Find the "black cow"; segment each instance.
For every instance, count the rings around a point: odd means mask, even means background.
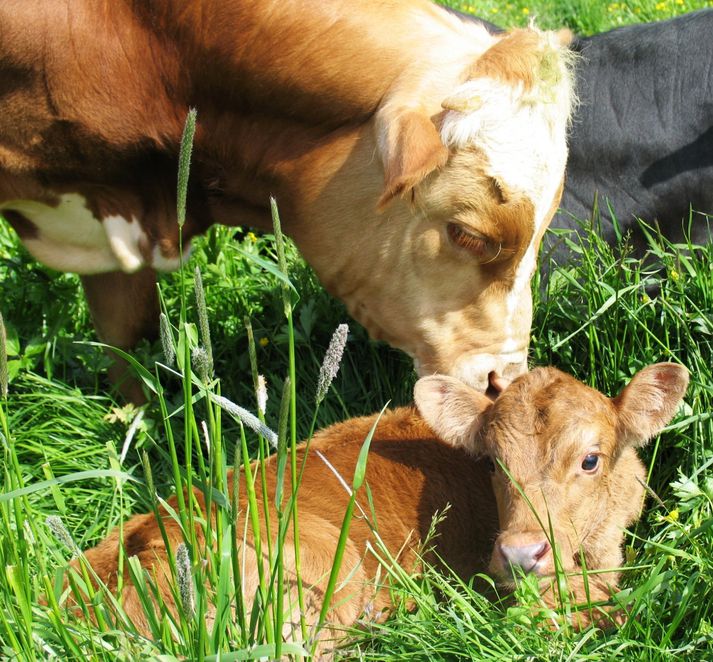
[[[623,231],[631,230],[634,244],[642,243],[636,218],[658,223],[665,235],[675,241],[681,240],[693,209],[692,240],[706,242],[710,237],[706,214],[713,214],[713,10],[703,10],[663,22],[630,26],[575,40],[572,48],[582,55],[577,74],[577,87],[580,103],[572,128],[566,186],[560,210],[551,227],[568,228],[577,227],[576,219],[590,219],[595,201],[601,214],[601,233],[611,243],[616,237],[610,207]]]

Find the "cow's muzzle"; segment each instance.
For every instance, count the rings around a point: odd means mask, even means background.
[[[444,371],[459,379],[473,388],[483,393],[487,390],[490,382],[489,375],[494,374],[509,382],[527,371],[526,351],[503,354],[478,354],[469,356],[456,362],[452,370]]]

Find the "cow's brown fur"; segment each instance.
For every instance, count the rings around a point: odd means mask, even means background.
[[[512,584],[511,570],[501,551],[505,545],[515,546],[548,540],[557,549],[564,572],[581,572],[583,558],[589,570],[612,570],[604,575],[590,575],[586,592],[582,578],[572,577],[569,584],[576,600],[608,599],[617,582],[623,529],[637,519],[642,504],[644,469],[633,448],[646,442],[672,418],[689,382],[686,369],[670,364],[657,364],[639,372],[617,398],[610,399],[553,368],[537,369],[517,379],[494,402],[450,377],[429,377],[417,382],[415,397],[421,415],[412,407],[386,412],[377,425],[368,458],[366,480],[372,495],[379,536],[390,552],[409,570],[417,568],[416,551],[430,528],[433,515],[450,507],[438,528],[434,546],[439,558],[462,577],[489,571],[503,584]],[[317,433],[311,444],[298,497],[301,537],[300,554],[311,624],[316,621],[349,496],[334,471],[350,482],[362,443],[376,420],[374,416],[348,420]],[[365,608],[376,614],[390,606],[388,592],[375,584],[379,564],[367,548],[367,542],[378,547],[367,520],[372,516],[364,489],[357,497],[367,516],[357,513],[352,522],[341,574],[342,582],[328,621],[335,626],[352,624]],[[159,578],[158,585],[167,604],[173,605],[166,549],[154,515],[138,515],[123,525],[126,554],[138,556],[143,566]],[[119,538],[116,530],[100,545],[86,552],[86,559],[111,590],[116,590]],[[124,587],[124,610],[143,631],[149,630],[132,584]],[[543,554],[533,572],[542,577],[548,601],[556,603],[547,585],[554,572],[553,552]],[[257,580],[255,556],[250,550],[243,560],[248,599],[255,593]],[[167,514],[162,516],[173,550],[183,539],[178,524]],[[593,474],[582,472],[582,458],[597,453],[601,464]],[[288,539],[285,554],[288,578],[293,578],[293,539]],[[268,494],[275,493],[275,458],[267,462]],[[246,516],[247,502],[244,490],[241,495],[241,519]],[[290,613],[287,621],[296,622],[297,613]],[[196,497],[203,508],[203,496],[196,490]],[[523,491],[533,508],[520,496]],[[298,463],[305,452],[299,448]]]
[[[562,178],[570,88],[564,52],[553,35],[529,29],[502,38],[463,22],[425,0],[308,0],[114,0],[76,0],[68,4],[29,0],[6,0],[0,8],[0,205],[31,251],[52,266],[82,272],[96,325],[103,339],[127,349],[156,324],[156,295],[150,275],[136,279],[130,271],[153,266],[153,249],[174,266],[177,254],[175,175],[177,153],[187,108],[194,105],[199,111],[183,240],[188,240],[214,222],[270,228],[269,194],[278,198],[284,226],[328,288],[372,334],[412,354],[422,371],[452,372],[483,388],[489,369],[523,371],[529,328],[529,291],[523,290],[516,321],[504,302],[520,258],[530,243],[535,214],[542,229],[549,223],[548,207],[559,199],[550,182]],[[535,164],[533,179],[547,170],[547,181],[533,184],[533,191],[512,190],[492,168],[480,137],[474,134],[471,145],[444,144],[442,102],[472,76],[531,94],[526,103],[549,119],[536,157],[524,150],[521,161]],[[115,216],[127,222],[126,232],[144,231],[129,260],[107,250],[103,263],[91,264],[49,240],[38,250],[43,230],[35,229],[21,202],[31,200],[57,209],[62,194],[77,194],[97,224]],[[478,257],[449,241],[446,226],[451,219],[486,235],[500,251],[483,276]],[[124,322],[99,300],[113,296],[136,303]],[[476,372],[467,359],[486,354],[490,362]],[[119,268],[109,293],[100,272]],[[543,74],[544,63],[562,76],[555,84]],[[451,182],[447,201],[436,189]],[[463,331],[456,346],[452,341],[456,328]]]
[[[472,72],[472,76],[485,76],[502,80],[511,84],[523,84],[526,89],[530,89],[534,85],[538,70],[539,64],[537,53],[539,45],[531,32],[524,30],[515,30],[486,53],[475,63]]]

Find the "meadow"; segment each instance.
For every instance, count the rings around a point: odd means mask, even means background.
[[[277,609],[260,613],[241,600],[236,551],[229,536],[231,495],[224,495],[215,526],[216,546],[206,567],[189,557],[193,595],[174,620],[159,604],[152,626],[154,642],[140,637],[111,597],[98,590],[92,598],[101,616],[95,624],[60,607],[61,573],[77,550],[93,545],[132,513],[151,511],[167,496],[193,481],[221,490],[227,466],[268,452],[266,442],[221,405],[220,395],[256,413],[256,374],[267,378],[266,424],[280,434],[282,452],[314,428],[410,401],[415,377],[408,357],[372,340],[324,290],[288,240],[284,245],[271,234],[256,235],[247,228],[214,227],[197,242],[183,271],[162,276],[160,283],[169,341],[142,344],[135,353],[136,366],[154,397],[143,411],[113,398],[102,376],[108,361],[94,334],[77,276],[53,272],[29,258],[6,223],[0,219],[0,311],[4,322],[6,363],[0,347],[0,377],[7,374],[7,393],[0,382],[0,659],[118,660],[151,659],[241,660],[307,654],[310,646],[280,645]],[[619,599],[631,616],[620,629],[575,631],[560,617],[558,628],[544,627],[530,608],[538,602],[536,586],[525,580],[517,588],[518,603],[485,599],[470,585],[426,567],[419,577],[407,577],[394,563],[386,562],[398,608],[389,620],[353,631],[342,657],[369,660],[600,660],[713,659],[713,246],[673,245],[644,223],[649,245],[643,260],[625,242],[611,248],[598,239],[595,219],[582,219],[581,231],[562,234],[574,257],[568,264],[549,263],[549,279],[534,281],[535,310],[530,365],[555,365],[608,394],[616,394],[638,369],[655,361],[677,361],[690,368],[691,384],[683,407],[666,431],[640,454],[649,469],[650,492],[641,521],[626,534],[626,565]],[[584,35],[633,22],[661,20],[713,4],[710,0],[636,0],[627,4],[579,0],[487,2],[446,3],[504,26],[523,25],[533,18],[546,29],[567,26]],[[316,396],[321,364],[335,328],[348,322],[349,334],[339,372],[322,400]],[[239,605],[234,616],[208,628],[203,617],[209,602],[228,615],[227,604]],[[277,604],[282,593],[275,576],[264,580],[269,603]],[[152,611],[150,578],[139,579],[148,611]],[[87,567],[73,575],[76,587],[87,584]],[[177,516],[191,517],[187,506]]]

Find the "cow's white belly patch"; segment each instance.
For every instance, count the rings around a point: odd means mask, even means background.
[[[179,267],[178,260],[162,256],[157,246],[148,251],[148,239],[138,220],[113,215],[98,221],[87,206],[85,198],[77,193],[66,193],[59,196],[59,203],[54,206],[32,200],[13,200],[0,203],[0,210],[11,210],[21,214],[34,225],[35,231],[32,236],[23,237],[23,242],[33,257],[54,269],[82,274],[92,274],[119,270],[130,274],[146,266],[154,266],[161,270],[170,270]]]
[[[140,268],[143,262],[138,247],[141,231],[138,222],[129,223],[123,218],[113,217],[100,221],[90,212],[82,195],[66,192],[60,196],[59,203],[55,206],[31,200],[14,200],[1,203],[0,210],[12,210],[21,214],[35,226],[34,236],[24,237],[23,243],[35,258],[54,269],[87,274],[119,270],[133,272]]]

